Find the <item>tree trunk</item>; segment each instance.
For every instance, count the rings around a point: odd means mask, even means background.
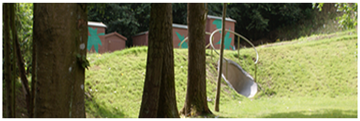
[[[31,104],[29,105],[31,105],[30,110],[31,108],[31,114],[29,114],[29,118],[34,118],[35,108],[36,87],[36,70],[37,66],[36,53],[36,46],[35,41],[36,41],[33,37],[32,41],[33,39],[32,46],[32,65],[30,66],[32,66],[31,70],[32,68],[31,79],[31,98],[30,100]]]
[[[4,58],[4,71],[3,75],[4,75],[5,86],[4,97],[6,97],[7,98],[3,98],[5,103],[3,110],[5,113],[4,117],[7,118],[14,118],[13,112],[12,97],[12,88],[12,77],[11,70],[12,64],[10,59],[11,51],[10,39],[10,35],[9,30],[10,32],[9,23],[9,9],[10,11],[9,5],[11,4],[7,3],[4,3],[3,6],[3,23],[4,21],[3,28],[4,26],[3,31],[4,38],[3,42],[4,52],[3,50]]]
[[[166,24],[164,28],[165,30],[162,34],[164,41],[160,43],[164,43],[163,54],[163,61],[161,83],[160,93],[158,113],[158,118],[179,118],[179,115],[176,102],[175,80],[174,69],[174,57],[173,53],[172,28],[172,6],[170,3],[168,4],[163,5],[165,9],[164,12],[164,17],[159,17],[164,20],[164,24]]]
[[[175,91],[174,72],[173,51],[172,36],[172,15],[171,4],[167,3],[165,4],[151,4],[150,22],[149,29],[149,41],[147,61],[145,82],[144,87],[141,106],[139,116],[139,118],[146,118],[167,117],[172,118],[179,117],[177,108],[176,103]]]
[[[85,49],[87,41],[87,24],[86,5],[82,4],[68,3],[54,3],[48,4],[34,3],[34,23],[33,30],[34,34],[33,36],[35,41],[36,59],[36,90],[35,113],[34,117],[70,118],[75,117],[85,117],[84,98],[84,75],[85,69],[81,66],[82,61],[76,55],[86,58],[86,51]]]
[[[222,33],[221,37],[222,41],[221,39],[220,55],[220,60],[219,60],[220,62],[218,76],[216,92],[215,103],[215,111],[219,112],[219,108],[220,96],[221,84],[222,68],[223,60],[224,44],[225,30],[225,26],[226,20],[225,22],[226,10],[226,5],[227,4],[223,3],[223,7],[222,24]]]
[[[24,64],[23,59],[21,53],[20,46],[18,40],[18,36],[16,28],[15,21],[10,21],[12,30],[12,34],[13,38],[14,49],[16,53],[13,54],[15,54],[17,59],[16,60],[18,67],[22,85],[24,92],[24,94],[26,102],[26,106],[28,113],[28,115],[31,114],[30,105],[30,92],[27,77],[26,79]],[[11,13],[12,20],[15,20],[15,5],[17,4],[13,4],[14,7],[12,8]]]
[[[12,47],[13,45],[12,54],[12,61],[11,59],[12,65],[12,97],[11,96],[12,104],[12,117],[16,118],[16,99],[15,101],[16,95],[16,80],[17,76],[16,71],[17,73],[16,62],[16,46],[14,42],[13,40],[12,42]],[[14,32],[15,31],[16,31],[14,27],[15,15],[15,5],[14,3],[10,3],[8,9],[9,7],[9,17],[10,19],[9,24],[11,28],[12,41],[15,37]]]
[[[186,97],[185,104],[181,112],[183,114],[186,116],[195,115],[201,115],[212,114],[208,107],[207,103],[206,88],[206,79],[205,46],[205,33],[206,13],[204,3],[188,3],[188,26],[189,36],[188,34],[189,40],[189,53],[188,73],[187,92]]]
[[[86,117],[85,112],[85,84],[84,86],[85,78],[85,68],[81,67],[81,66],[80,62],[74,70],[75,76],[76,74],[75,79],[76,80],[74,84],[73,93],[73,105],[71,113],[72,112],[73,113],[71,117],[74,118],[84,118]],[[74,31],[78,31],[80,33],[77,35],[80,39],[76,45],[74,51],[86,58],[87,52],[86,50],[88,37],[88,26],[87,21],[88,23],[87,16],[87,4],[85,3],[80,4],[78,3],[75,9],[76,9],[76,14],[79,17],[74,19],[77,20],[76,24],[77,28],[74,28]]]

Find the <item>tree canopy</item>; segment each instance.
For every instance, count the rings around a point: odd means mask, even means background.
[[[101,22],[107,25],[106,32],[107,33],[115,32],[119,33],[124,36],[127,37],[128,41],[127,42],[127,46],[132,46],[132,41],[131,37],[136,34],[143,31],[147,31],[149,28],[150,7],[150,3],[106,3],[100,4],[96,3],[92,3],[88,8],[88,20],[90,21],[94,21]]]
[[[236,20],[235,31],[245,36],[251,40],[259,39],[267,36],[269,32],[283,26],[295,24],[301,19],[308,18],[313,14],[312,3],[232,3],[228,5],[227,16],[235,20]],[[115,31],[128,38],[127,47],[132,46],[132,36],[144,31],[148,31],[149,27],[150,7],[151,9],[150,3],[114,3],[96,4],[92,3],[88,8],[89,12],[88,16],[88,20],[102,22],[108,26],[106,33],[114,32]],[[182,24],[187,24],[187,7],[186,3],[172,3],[173,23]],[[221,16],[222,11],[222,7],[220,3],[207,3],[208,15]]]
[[[251,40],[255,40],[267,36],[267,33],[280,27],[288,25],[295,24],[301,19],[310,17],[312,13],[312,5],[305,3],[233,3],[228,5],[227,12],[226,16],[236,20],[235,31],[243,35]],[[208,5],[209,15],[221,16],[222,7],[221,4],[216,3],[212,3]]]

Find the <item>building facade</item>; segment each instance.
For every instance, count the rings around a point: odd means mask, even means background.
[[[180,44],[186,37],[188,37],[188,26],[186,25],[176,24],[172,24],[173,28],[173,42],[174,48],[188,48],[188,43],[187,41],[183,42],[180,46]],[[222,23],[222,19],[223,18],[209,15],[207,17],[205,30],[210,33],[216,30],[217,29],[221,29]],[[144,32],[142,32],[132,37],[133,41],[133,46],[147,46],[148,44],[148,31]],[[225,37],[225,41],[224,43],[225,49],[233,50],[235,49],[234,40],[235,42],[234,34],[230,33],[231,32],[226,32]],[[226,18],[225,29],[233,31],[235,30],[235,23],[236,21],[230,18]],[[213,44],[216,49],[220,49],[220,41],[221,33],[217,32],[214,36]],[[205,40],[207,45],[208,44],[209,44],[210,39],[210,35],[206,35]],[[207,47],[210,48],[210,47],[211,46]]]
[[[116,32],[115,32],[108,34],[105,35],[105,30],[107,27],[106,25],[100,22],[93,22],[89,21],[88,24],[88,37],[87,48],[88,52],[94,53],[92,52],[101,53],[112,52],[117,50],[121,50],[125,48],[126,46],[126,42],[127,38]]]

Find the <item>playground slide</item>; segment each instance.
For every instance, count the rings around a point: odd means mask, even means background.
[[[250,98],[254,97],[257,92],[257,85],[254,80],[252,76],[245,71],[242,67],[235,62],[229,59],[226,59],[224,58],[222,66],[222,78],[227,82],[230,87],[234,89],[238,93],[247,97]],[[218,66],[220,66],[220,61],[218,61]]]
[[[252,76],[245,71],[242,67],[235,62],[224,57],[223,56],[222,67],[222,77],[228,84],[228,85],[238,93],[247,97],[250,98],[254,97],[257,92],[257,86],[258,86]],[[254,49],[256,53],[256,60],[253,64],[257,64],[259,57],[258,53],[254,45],[247,39],[243,36],[233,31],[228,30],[224,30],[226,31],[236,35],[237,36],[241,38],[250,44]],[[214,47],[213,42],[213,37],[215,33],[221,31],[221,29],[217,29],[210,34],[210,44],[213,50],[219,55],[221,55],[216,50]],[[219,73],[220,65],[220,59],[218,62],[218,71]]]

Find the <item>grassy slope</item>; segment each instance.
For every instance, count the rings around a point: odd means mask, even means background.
[[[223,117],[235,117],[239,118],[244,117],[357,117],[357,60],[356,53],[357,33],[353,30],[325,35],[317,35],[301,38],[296,40],[257,47],[260,57],[257,73],[257,82],[261,85],[262,89],[257,95],[255,99],[251,100],[241,96],[227,86],[223,80],[220,105],[220,112],[214,112],[216,116]],[[136,47],[108,54],[88,54],[91,65],[90,69],[86,71],[86,95],[87,93],[86,107],[87,117],[127,117],[136,118],[139,112],[145,75],[147,47]],[[176,92],[178,110],[181,109],[184,104],[186,92],[187,72],[187,49],[174,49]],[[207,97],[214,100],[216,91],[216,80],[217,76],[216,65],[219,56],[207,49]],[[255,56],[254,50],[250,48],[240,50],[240,59],[237,58],[237,51],[225,51],[225,57],[233,60],[237,62],[247,71],[254,76],[254,67],[253,60]],[[214,101],[209,101],[209,107],[213,112],[214,106]]]

